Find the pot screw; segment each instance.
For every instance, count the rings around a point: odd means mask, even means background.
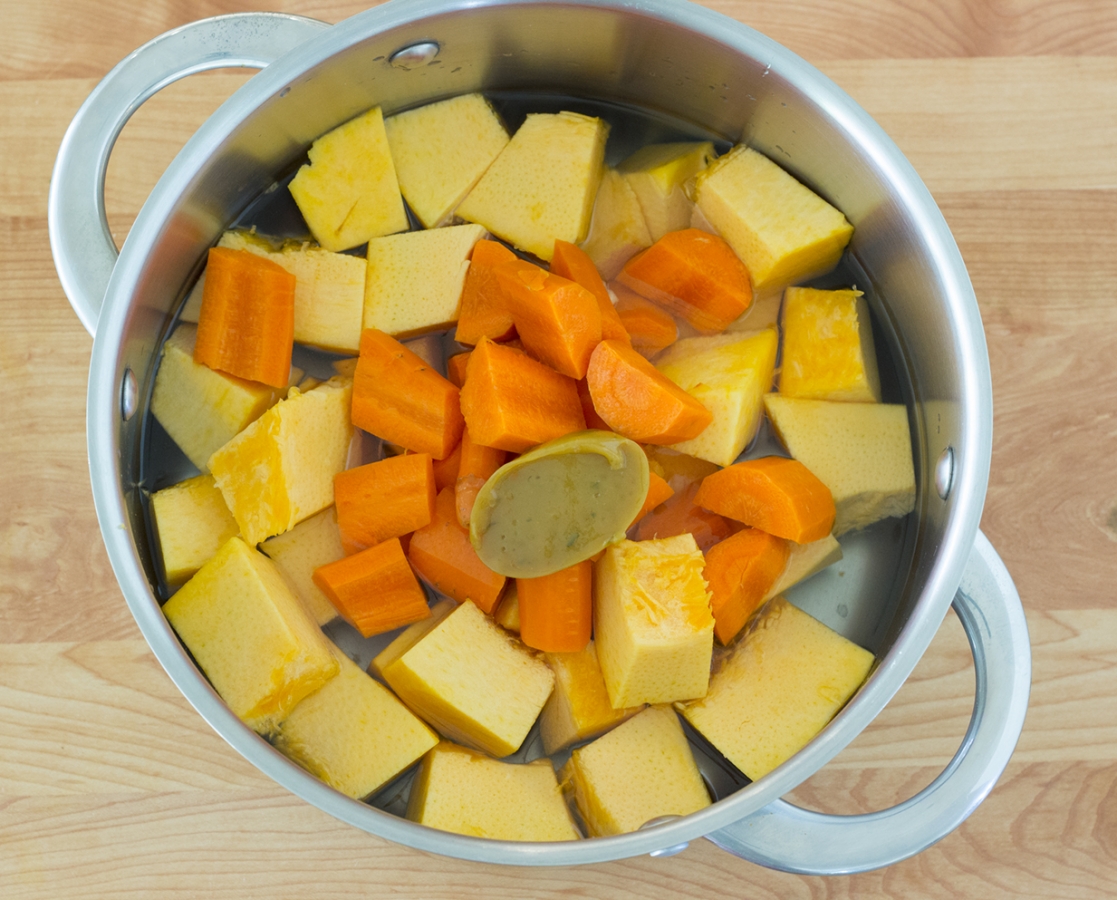
[[[405,70],[416,68],[426,65],[435,59],[440,51],[439,43],[432,41],[424,41],[399,49],[389,57],[389,61],[392,66]]]
[[[123,420],[128,421],[136,412],[138,405],[138,390],[136,377],[130,367],[125,369],[121,387],[121,411]]]
[[[951,492],[954,474],[954,451],[952,446],[947,446],[940,456],[934,470],[934,480],[936,489],[941,499],[946,500]]]

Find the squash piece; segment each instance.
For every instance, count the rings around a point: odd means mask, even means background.
[[[338,528],[336,510],[333,505],[297,524],[290,530],[264,541],[259,549],[273,561],[316,621],[321,627],[338,616],[337,610],[329,599],[313,581],[313,571],[319,567],[343,558],[345,554]]]
[[[636,194],[623,175],[611,168],[605,168],[597,191],[588,235],[581,245],[605,280],[613,280],[630,258],[653,242]]]
[[[680,142],[645,145],[623,160],[617,167],[637,196],[652,240],[657,241],[669,232],[685,229],[689,227],[694,204],[685,193],[686,184],[706,168],[716,155],[712,142]]]
[[[193,575],[229,538],[239,533],[239,529],[211,475],[200,475],[151,494],[151,506],[166,582],[172,586],[180,585]]]

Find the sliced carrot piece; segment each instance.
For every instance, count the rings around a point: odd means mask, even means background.
[[[478,444],[519,453],[537,444],[586,428],[575,380],[558,373],[519,350],[483,339],[471,355],[466,380],[461,393],[461,408],[473,440]]]
[[[666,480],[653,471],[649,471],[649,489],[644,503],[634,519],[632,524],[639,522],[642,518],[671,497],[675,492]]]
[[[294,327],[294,299],[295,277],[276,263],[248,251],[216,247],[209,250],[203,295],[193,356],[195,362],[234,376],[278,388],[287,386],[290,374]]]
[[[474,246],[462,291],[460,310],[454,339],[463,344],[476,345],[484,336],[494,340],[503,340],[512,337],[515,332],[514,324],[493,275],[494,268],[501,263],[517,259],[516,255],[501,243],[490,240],[480,240]]]
[[[592,587],[593,571],[591,561],[587,560],[549,575],[533,578],[516,579],[519,613],[520,638],[527,646],[546,652],[577,652],[585,648],[591,638],[592,624]]]
[[[367,638],[425,618],[430,614],[425,593],[411,569],[398,538],[393,538],[355,554],[317,568],[312,575],[314,583],[324,592],[345,620]]]
[[[550,265],[550,272],[574,282],[587,289],[597,299],[602,318],[601,339],[613,339],[628,340],[628,334],[615,308],[606,285],[590,257],[577,245],[556,239],[553,256]]]
[[[643,516],[630,531],[632,539],[638,541],[670,537],[688,533],[692,534],[700,550],[705,552],[740,529],[740,525],[698,506],[694,501],[700,484],[696,482],[683,488],[672,495],[657,508]]]
[[[463,352],[449,357],[446,363],[447,373],[447,377],[449,381],[460,389],[464,383],[467,366],[471,351]]]
[[[721,644],[726,645],[739,633],[785,568],[790,552],[790,542],[754,528],[747,527],[712,547],[706,553],[705,578],[711,592],[711,611],[715,620],[714,633]]]
[[[800,543],[808,543],[823,538],[831,532],[836,512],[834,500],[827,486],[797,460],[772,456],[737,463],[704,478],[695,501],[708,510],[777,536]]]
[[[395,456],[340,472],[334,476],[334,491],[338,525],[344,545],[363,548],[409,533],[428,524],[433,516],[436,491],[432,460],[428,453]]]
[[[619,282],[613,282],[613,289],[618,298],[615,309],[628,335],[633,348],[643,356],[650,358],[675,342],[678,337],[678,327],[674,318],[668,313]]]
[[[697,329],[709,333],[720,332],[747,310],[753,300],[748,270],[726,241],[720,237],[698,229],[690,228],[666,234],[646,250],[629,260],[618,277],[622,283],[686,320]]]
[[[491,614],[499,599],[507,578],[494,572],[482,563],[470,542],[468,530],[462,527],[457,519],[454,489],[446,488],[439,492],[436,501],[434,517],[429,525],[412,533],[408,556],[418,574],[439,591],[460,603],[468,599],[485,612]]]
[[[587,376],[587,381],[595,409],[613,430],[636,441],[655,444],[673,444],[696,437],[712,422],[712,413],[699,401],[662,374],[632,347],[621,341],[601,341],[593,352]]]
[[[463,432],[461,447],[461,462],[459,474],[455,484],[455,498],[458,521],[464,527],[468,529],[475,499],[481,488],[488,479],[507,459],[507,453],[502,450],[478,444],[472,441],[468,427]]]
[[[361,335],[359,360],[355,372],[352,399],[352,422],[358,427],[388,441],[418,453],[429,453],[435,459],[445,459],[459,442],[463,426],[458,389],[426,362],[394,338],[377,329],[366,329]]]
[[[460,441],[452,453],[443,460],[433,460],[436,493],[446,487],[454,487],[456,483],[460,469],[461,459],[461,446]]]
[[[495,267],[494,275],[515,323],[519,338],[529,354],[562,374],[575,378],[584,377],[592,350],[601,339],[601,315],[597,300],[590,292],[577,283],[550,273],[536,265],[517,258]]]
[[[594,408],[587,381],[583,378],[577,381],[578,394],[587,428],[607,431],[612,430],[606,422],[600,416]]]

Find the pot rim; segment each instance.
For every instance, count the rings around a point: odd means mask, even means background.
[[[843,749],[875,717],[908,677],[934,636],[954,596],[976,536],[985,495],[991,452],[992,394],[987,351],[976,299],[958,248],[930,193],[896,145],[860,106],[818,70],[786,48],[748,27],[701,6],[664,0],[613,3],[608,0],[489,0],[398,0],[358,14],[302,44],[249,80],[196,132],[157,183],[124,244],[107,288],[91,356],[87,410],[88,451],[94,502],[110,561],[126,600],[149,646],[181,692],[218,733],[262,772],[303,799],[343,821],[409,847],[470,860],[531,865],[589,863],[663,851],[736,822],[793,789]],[[649,829],[619,836],[560,843],[512,842],[462,836],[420,825],[339,794],[283,756],[233,715],[195,666],[164,617],[140,563],[119,478],[119,390],[105,388],[123,383],[122,341],[136,285],[178,198],[186,192],[202,166],[244,120],[296,78],[350,45],[383,32],[433,16],[464,11],[477,6],[541,5],[618,8],[698,33],[747,57],[764,58],[776,72],[823,107],[845,134],[869,155],[915,223],[936,268],[958,346],[962,443],[956,447],[952,493],[956,499],[925,586],[906,625],[861,690],[814,741],[775,771],[701,811]]]

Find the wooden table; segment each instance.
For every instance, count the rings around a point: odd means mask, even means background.
[[[183,21],[268,3],[84,0],[0,1],[0,224],[0,445],[6,462],[0,478],[0,892],[4,898],[235,897],[333,897],[345,894],[412,897],[970,897],[1102,898],[1117,895],[1117,201],[1117,5],[1091,0],[938,0],[933,5],[894,0],[705,1],[710,6],[762,30],[820,67],[877,118],[919,170],[952,226],[976,287],[989,343],[996,407],[992,473],[983,526],[1013,574],[1028,613],[1034,652],[1034,683],[1028,721],[1016,754],[994,792],[961,828],[932,849],[884,871],[849,877],[795,877],[741,861],[700,840],[672,859],[643,858],[566,870],[523,871],[429,857],[345,826],[268,781],[225,744],[181,698],[142,640],[109,569],[91,502],[84,433],[85,387],[91,340],[71,312],[54,272],[47,236],[46,201],[51,167],[64,128],[97,79],[133,48]],[[836,759],[794,793],[797,802],[840,813],[882,809],[916,792],[936,775],[956,750],[972,707],[973,669],[963,631],[951,614],[910,681],[876,722]],[[146,105],[126,128],[110,168],[106,194],[113,230],[120,242],[144,198],[183,140],[246,76],[215,72],[175,85]],[[269,5],[335,22],[368,5],[344,0],[292,0]]]

